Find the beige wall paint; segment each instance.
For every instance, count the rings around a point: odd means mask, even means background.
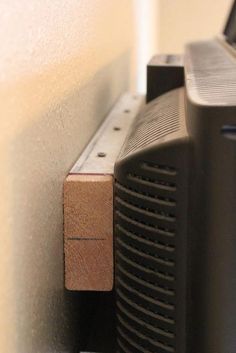
[[[160,20],[159,43],[159,51],[165,53],[178,53],[183,51],[183,48],[186,42],[194,40],[209,38],[221,32],[224,27],[225,23],[232,1],[233,0],[159,0],[160,4]]]
[[[34,353],[67,352],[71,351],[70,334],[72,327],[68,305],[63,289],[63,273],[62,186],[63,180],[83,147],[119,96],[128,87],[130,54],[133,44],[133,6],[130,0],[76,0],[12,1],[2,0],[0,4],[0,40],[1,44],[0,67],[1,135],[0,139],[1,175],[0,223],[1,227],[0,250],[0,351],[6,353]]]

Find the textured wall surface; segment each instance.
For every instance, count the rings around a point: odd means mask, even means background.
[[[72,318],[77,306],[66,294],[63,289],[62,181],[83,147],[119,96],[128,87],[130,52],[133,42],[133,15],[132,2],[128,0],[79,0],[10,1],[2,0],[0,4],[0,36],[1,44],[0,67],[1,133],[0,142],[1,164],[1,190],[0,213],[1,234],[0,243],[0,351],[6,353],[32,353],[71,352],[74,344],[70,334],[74,328],[78,331],[77,318]],[[79,331],[76,335],[79,341]]]
[[[224,27],[228,12],[233,0],[160,0],[160,16],[159,46],[159,50],[164,53],[177,53],[183,51],[184,44],[188,41],[209,38],[221,32]]]

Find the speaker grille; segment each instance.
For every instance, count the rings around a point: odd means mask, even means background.
[[[172,166],[155,165],[149,162],[143,162],[140,166],[141,171],[151,170],[154,176],[147,178],[145,174],[128,174],[127,179],[133,186],[123,185],[117,181],[116,186],[117,192],[115,196],[116,214],[115,218],[117,269],[117,286],[118,336],[119,352],[175,352],[175,258],[176,236],[176,195],[177,186],[176,182],[177,170]]]

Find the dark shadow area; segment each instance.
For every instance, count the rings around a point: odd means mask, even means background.
[[[104,306],[106,307],[106,312],[110,310],[109,303],[101,303],[101,294],[94,292],[83,292],[69,291],[65,290],[65,298],[67,305],[68,315],[70,318],[69,325],[71,326],[69,327],[71,347],[73,353],[77,353],[80,351],[89,351],[87,350],[103,352],[100,348],[100,344],[98,342],[104,332],[99,332],[97,337],[97,328],[95,324],[99,315],[99,320],[98,325],[106,326],[107,320],[104,324],[104,315],[99,313]],[[90,343],[90,337],[92,337],[92,346]],[[99,345],[99,350],[96,349]]]
[[[114,291],[112,292],[102,292],[98,294],[97,308],[94,312],[93,321],[91,328],[90,336],[88,344],[86,347],[86,351],[91,352],[115,353],[115,295]]]

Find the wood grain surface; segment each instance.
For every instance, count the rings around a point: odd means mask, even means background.
[[[83,174],[75,174],[67,177],[64,183],[64,241],[65,263],[65,285],[67,289],[76,290],[110,291],[113,286],[113,175]]]

